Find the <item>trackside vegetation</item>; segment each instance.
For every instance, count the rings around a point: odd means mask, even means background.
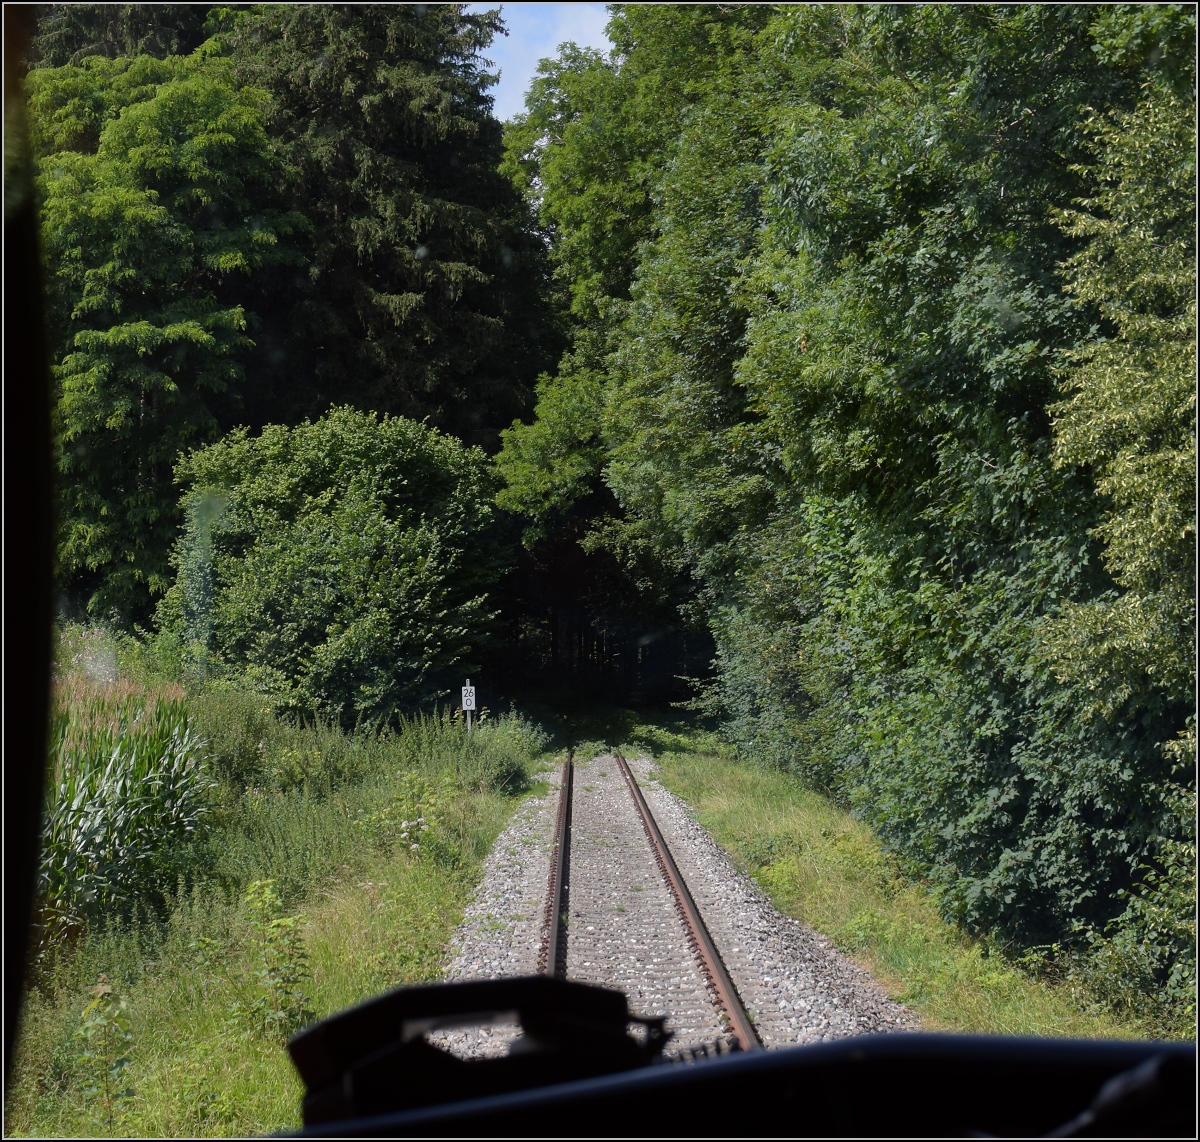
[[[991,936],[1014,956],[1092,957],[1103,992],[1132,1005],[1154,995],[1186,1026],[1195,1014],[1195,209],[1194,9],[1182,5],[613,7],[611,56],[569,49],[542,65],[522,115],[509,125],[507,163],[546,226],[559,281],[569,291],[574,347],[538,389],[537,417],[504,433],[502,503],[527,517],[526,543],[547,554],[569,540],[622,564],[630,581],[676,598],[680,615],[713,633],[717,659],[700,696],[742,758],[789,772],[854,812],[967,933]]]
[[[503,569],[504,555],[494,523],[495,476],[483,452],[403,417],[379,417],[342,408],[294,428],[272,425],[253,438],[241,429],[179,461],[175,476],[184,489],[185,527],[172,559],[179,572],[156,609],[159,629],[179,642],[189,670],[201,676],[235,675],[271,699],[276,710],[337,721],[345,728],[389,725],[405,711],[428,706],[449,691],[451,666],[471,673],[495,616],[486,594]]]
[[[1050,955],[1050,949],[1030,949],[1017,957],[991,939],[972,939],[941,917],[927,885],[912,882],[864,823],[793,775],[740,762],[722,752],[697,751],[694,739],[691,750],[660,753],[664,784],[692,805],[702,823],[784,913],[829,936],[836,946],[869,970],[891,996],[917,1012],[925,1029],[1011,1035],[1132,1038],[1154,1036],[1189,1037],[1194,1031],[1161,1004],[1143,1001],[1113,980],[1106,980],[1088,959],[1074,961]]]
[[[420,714],[389,730],[347,734],[334,725],[281,722],[261,696],[239,689],[194,687],[188,692],[145,671],[162,661],[146,649],[89,628],[67,627],[60,640],[58,703],[70,730],[57,736],[38,943],[6,1118],[9,1133],[54,1136],[124,1135],[137,1136],[242,1135],[299,1126],[300,1085],[281,1044],[296,1028],[395,985],[438,977],[449,938],[477,880],[479,864],[519,798],[531,791],[548,738],[518,716],[483,714],[469,739],[461,719]],[[57,843],[64,815],[75,823],[76,846]],[[200,777],[172,783],[153,776],[182,770]],[[68,797],[70,774],[87,797]],[[142,853],[148,837],[160,846]]]

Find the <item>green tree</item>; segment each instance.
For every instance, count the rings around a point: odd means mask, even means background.
[[[527,100],[527,111],[507,126],[505,169],[527,194],[551,245],[551,257],[574,324],[571,346],[553,375],[540,380],[533,418],[506,429],[497,462],[505,481],[501,505],[524,516],[527,575],[514,607],[556,632],[563,613],[573,615],[563,637],[576,638],[574,623],[636,639],[696,621],[686,606],[695,589],[686,560],[650,540],[647,516],[621,508],[604,476],[611,433],[606,426],[615,352],[619,350],[638,263],[660,220],[653,209],[662,178],[679,146],[679,124],[715,84],[727,81],[770,13],[754,6],[665,6],[657,8],[612,5],[608,33],[615,47],[610,59],[567,43],[556,60],[543,60]],[[618,653],[626,663],[643,653],[632,643],[620,645]],[[666,665],[671,674],[703,667],[680,661]],[[549,656],[554,659],[561,636],[552,632]]]
[[[144,621],[169,578],[166,556],[181,520],[168,473],[180,451],[242,423],[253,429],[319,415],[335,402],[423,419],[492,448],[499,429],[527,408],[534,378],[562,348],[555,317],[544,304],[549,269],[522,198],[499,171],[501,141],[480,53],[501,28],[497,14],[469,15],[462,6],[237,6],[61,5],[47,7],[40,24],[42,63],[31,79],[33,125],[42,166],[46,255],[53,279],[51,316],[61,388],[60,435],[64,498],[60,578],[70,600],[126,622]]]
[[[513,133],[509,152],[555,243],[553,257],[573,295],[578,350],[539,391],[539,420],[505,435],[503,501],[551,527],[614,494],[604,535],[638,534],[663,563],[687,566],[718,647],[714,700],[725,705],[728,732],[748,754],[795,769],[857,808],[964,925],[1020,944],[1072,940],[1078,948],[1122,912],[1136,883],[1152,885],[1189,841],[1181,815],[1190,701],[1190,432],[1191,252],[1175,240],[1192,226],[1187,149],[1195,10],[1171,6],[1027,7],[798,6],[771,10],[707,62],[699,52],[673,88],[654,89],[662,119],[637,120],[634,93],[688,19],[667,8],[614,9],[613,27],[640,28],[608,62],[570,52],[544,71],[542,124]],[[1142,647],[1121,657],[1071,633],[1114,608],[1159,607]],[[1127,133],[1126,171],[1095,169],[1099,123]],[[617,178],[645,188],[636,206],[604,195],[592,138]],[[592,235],[576,200],[588,192],[608,230],[624,210],[633,240]],[[1160,934],[1180,892],[1137,896]],[[1137,120],[1147,80],[1183,102]],[[1180,939],[1162,939],[1167,965],[1183,963]],[[596,93],[625,93],[619,109]],[[1090,129],[1079,108],[1098,109]]]
[[[170,473],[180,450],[218,435],[218,411],[238,394],[251,341],[248,314],[236,297],[238,281],[274,266],[299,264],[300,256],[288,240],[305,224],[301,215],[281,209],[278,187],[285,170],[270,148],[265,128],[269,97],[260,90],[236,85],[229,64],[204,52],[165,60],[91,57],[79,65],[30,72],[29,91],[49,287],[60,471],[60,574],[64,589],[85,599],[91,611],[130,620],[148,616],[151,594],[165,590],[178,507]]]
[[[208,38],[207,18],[214,6],[194,4],[76,4],[44,4],[39,17],[37,31],[32,44],[36,64],[52,67],[78,64],[93,55],[109,58],[147,55],[160,59],[173,55],[188,55]]]
[[[1087,244],[1065,264],[1071,294],[1098,310],[1106,335],[1073,351],[1063,379],[1065,399],[1053,406],[1056,462],[1089,467],[1107,507],[1096,529],[1115,586],[1097,598],[1068,605],[1048,630],[1048,640],[1062,678],[1086,678],[1086,706],[1100,716],[1111,716],[1139,692],[1186,709],[1195,690],[1195,180],[1195,101],[1162,81],[1148,83],[1135,110],[1095,116],[1088,125],[1095,149],[1097,192],[1058,215],[1066,231]],[[1171,768],[1162,785],[1171,816],[1152,844],[1143,878],[1123,913],[1096,939],[1096,977],[1124,1005],[1168,1007],[1184,1029],[1195,1019],[1195,713],[1177,738],[1159,743]],[[1129,54],[1129,37],[1122,38],[1122,55]],[[1146,20],[1140,10],[1125,23]]]
[[[181,460],[177,470],[190,506],[204,500],[215,507],[192,511],[173,558],[180,576],[159,604],[158,620],[165,629],[212,640],[204,649],[214,667],[236,673],[272,698],[279,709],[336,719],[349,728],[360,722],[382,723],[445,694],[449,668],[469,671],[494,619],[487,593],[503,569],[505,553],[495,525],[494,478],[483,452],[405,418],[380,417],[343,408],[296,427],[269,426],[256,438],[242,428]],[[207,568],[193,554],[197,547],[212,553]]]
[[[480,55],[502,27],[496,12],[470,15],[462,4],[388,5],[265,5],[239,14],[221,39],[231,53],[241,81],[268,89],[276,99],[270,125],[275,147],[295,172],[288,186],[296,206],[314,221],[309,270],[264,293],[254,306],[264,321],[253,360],[261,388],[247,418],[252,425],[318,415],[333,402],[423,419],[484,447],[495,447],[497,430],[527,408],[533,379],[556,355],[555,328],[542,303],[546,274],[544,254],[523,201],[500,171],[502,137],[487,90],[494,81]]]
[[[1053,406],[1056,462],[1090,467],[1107,508],[1095,532],[1104,544],[1103,558],[1117,588],[1100,598],[1068,607],[1056,627],[1056,646],[1071,674],[1088,672],[1102,708],[1119,706],[1134,677],[1143,676],[1167,692],[1185,696],[1194,685],[1195,561],[1195,211],[1191,193],[1195,180],[1195,104],[1155,83],[1133,111],[1095,117],[1089,125],[1097,154],[1097,192],[1059,215],[1068,234],[1088,241],[1065,265],[1071,292],[1082,303],[1095,307],[1108,334],[1071,352],[1064,379],[1065,400]]]

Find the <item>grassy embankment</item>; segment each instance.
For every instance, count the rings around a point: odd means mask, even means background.
[[[10,1134],[234,1135],[296,1126],[301,1090],[278,1040],[244,1016],[262,998],[263,938],[245,898],[247,886],[269,879],[280,897],[273,919],[301,915],[300,987],[308,997],[304,1018],[320,1017],[392,985],[437,977],[447,940],[470,894],[483,855],[540,766],[544,739],[516,719],[486,724],[470,743],[457,725],[425,719],[390,737],[351,738],[328,729],[300,729],[277,721],[243,693],[202,690],[186,698],[192,722],[207,741],[204,765],[218,777],[204,834],[170,865],[186,882],[158,902],[91,926],[44,966],[28,1003],[7,1119]],[[617,708],[539,709],[582,752],[598,752],[606,740],[655,753],[666,784],[694,807],[702,823],[786,912],[823,931],[933,1028],[996,1033],[1109,1037],[1154,1035],[1156,1027],[1106,1014],[1077,987],[1034,977],[941,920],[925,888],[904,879],[867,829],[838,806],[783,774],[735,762],[721,743],[682,718],[645,718]],[[92,991],[103,974],[126,1005],[129,1040],[110,1054],[129,1058],[118,1085],[134,1092],[108,1109],[80,1037]],[[88,680],[76,674],[67,691],[95,717],[112,704],[179,700],[178,684]],[[394,842],[397,821],[416,815],[413,792],[437,826],[418,853]]]
[[[174,879],[81,928],[65,928],[58,953],[46,956],[27,1001],[6,1117],[10,1135],[243,1135],[298,1126],[301,1088],[280,1041],[291,1024],[330,1013],[396,984],[438,978],[447,941],[471,893],[483,856],[540,769],[545,737],[517,718],[487,720],[468,742],[460,724],[426,717],[391,735],[350,737],[328,728],[297,728],[277,720],[248,694],[200,689],[184,698],[193,726],[206,741],[203,766],[215,779],[200,836],[159,861]],[[59,660],[80,668],[65,673],[59,696],[87,714],[71,727],[75,741],[99,732],[96,722],[182,698],[179,684],[95,672],[96,636],[76,633]],[[430,823],[416,851],[397,838],[403,821],[421,815]],[[257,915],[247,898],[249,886],[266,881],[273,887]],[[113,988],[93,1010],[91,1047],[82,1036],[97,986]]]

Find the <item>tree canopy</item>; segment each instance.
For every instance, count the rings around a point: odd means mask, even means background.
[[[546,64],[508,138],[510,165],[553,237],[552,260],[572,299],[574,350],[539,388],[536,418],[505,433],[502,501],[527,515],[529,540],[549,545],[568,535],[622,557],[634,536],[666,566],[683,567],[718,650],[708,701],[744,753],[789,768],[852,805],[965,926],[1027,946],[1099,940],[1130,898],[1151,902],[1164,869],[1187,879],[1194,703],[1194,10],[1185,6],[612,7],[610,58],[568,49]],[[1194,978],[1182,892],[1134,974]]]
[[[264,6],[231,9],[205,6],[61,5],[44,13],[29,89],[42,196],[44,243],[52,279],[53,359],[57,367],[62,505],[61,579],[69,598],[124,623],[146,620],[170,576],[166,558],[181,518],[169,471],[181,450],[242,424],[252,428],[316,417],[335,404],[425,419],[471,442],[494,448],[499,430],[528,407],[534,379],[560,350],[543,249],[522,197],[499,171],[503,145],[481,53],[501,26],[495,14],[470,15],[462,5]]]
[[[57,428],[62,479],[60,573],[66,585],[85,594],[99,613],[145,617],[149,595],[166,589],[177,494],[170,474],[180,450],[215,437],[237,403],[251,341],[249,314],[238,296],[244,279],[303,262],[294,240],[307,224],[303,215],[288,209],[278,190],[287,170],[268,144],[265,91],[236,84],[228,61],[200,53],[164,59],[91,56],[78,65],[32,71],[29,80],[35,151],[39,156],[44,246],[51,293],[51,352],[58,389]]]

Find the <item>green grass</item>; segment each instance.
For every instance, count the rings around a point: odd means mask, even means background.
[[[904,879],[869,829],[835,804],[785,774],[737,762],[713,752],[691,752],[686,746],[700,744],[686,732],[638,734],[642,741],[658,740],[663,784],[689,803],[720,845],[760,884],[780,910],[828,936],[834,944],[868,970],[893,997],[918,1012],[925,1029],[1013,1035],[1130,1038],[1154,1034],[1152,1026],[1114,1018],[1077,987],[1033,977],[941,919],[933,899],[923,886]]]
[[[263,998],[261,936],[244,899],[248,885],[270,879],[278,892],[280,913],[295,915],[305,955],[288,961],[301,972],[309,1018],[320,1018],[391,987],[440,977],[449,940],[477,883],[481,860],[544,764],[545,734],[517,717],[486,719],[469,739],[460,723],[434,716],[415,718],[390,734],[351,736],[329,727],[299,727],[277,721],[253,694],[211,688],[187,696],[188,711],[205,742],[204,764],[217,780],[203,836],[190,846],[175,889],[160,884],[139,909],[102,914],[45,957],[26,1001],[6,1110],[7,1133],[28,1136],[237,1136],[299,1127],[302,1087],[280,1041],[234,1011]],[[77,1033],[100,977],[124,1006],[131,1038],[120,1085],[133,1091],[109,1121],[87,1083],[89,1069]],[[180,700],[179,686],[117,667],[102,637],[74,630],[59,645],[72,685],[60,687],[60,698],[77,704],[117,685]],[[401,840],[403,823],[421,815],[428,829]],[[96,733],[112,731],[99,717]]]
[[[132,1136],[240,1135],[298,1127],[302,1087],[281,1044],[247,1033],[228,1017],[230,1008],[254,967],[247,947],[248,925],[238,896],[203,887],[178,902],[165,926],[91,932],[73,956],[31,993],[25,1011],[15,1078],[8,1101],[8,1129],[13,1135],[84,1136],[96,1131],[84,1096],[73,1037],[90,987],[103,971],[128,1002],[133,1042],[127,1079],[135,1094],[119,1133]],[[439,978],[445,957],[445,947],[472,893],[481,860],[517,803],[517,792],[474,791],[460,796],[449,806],[454,831],[463,841],[462,858],[450,867],[400,848],[385,851],[358,844],[338,845],[321,826],[322,816],[313,811],[305,822],[323,848],[325,872],[292,902],[308,916],[303,931],[312,976],[307,988],[315,1017],[327,1015],[393,986]],[[223,948],[226,973],[197,970],[194,943],[207,935]],[[336,852],[345,859],[329,869]]]
[[[202,894],[178,907],[161,944],[126,932],[95,936],[48,995],[35,991],[25,1012],[17,1076],[7,1107],[10,1134],[84,1136],[94,1133],[71,1041],[89,987],[103,970],[127,999],[133,1040],[127,1079],[135,1094],[119,1133],[131,1136],[246,1135],[299,1127],[302,1086],[281,1043],[247,1033],[228,1017],[240,977],[252,968],[245,948],[246,924],[237,903]],[[439,978],[445,946],[469,899],[477,870],[473,861],[453,870],[412,859],[402,852],[349,866],[327,881],[304,906],[314,1014],[320,1018],[399,984]],[[212,935],[226,948],[229,976],[197,971],[192,944],[201,935]],[[477,807],[481,843],[499,830],[512,808],[503,798],[490,798]]]

